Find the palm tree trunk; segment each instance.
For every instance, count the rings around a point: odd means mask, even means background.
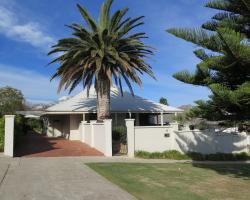
[[[97,121],[103,121],[104,119],[108,119],[110,116],[110,82],[108,78],[103,77],[98,80],[96,85],[97,101]]]

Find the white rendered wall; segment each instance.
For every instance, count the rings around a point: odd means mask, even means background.
[[[225,133],[216,133],[212,130],[208,131],[203,131],[196,130],[192,131],[179,131],[175,133],[175,149],[179,151],[184,153],[190,151],[195,152],[199,152],[204,154],[221,153],[234,153],[247,152],[247,137],[246,133],[239,133],[235,134]]]
[[[141,150],[151,152],[160,152],[173,149],[172,148],[172,142],[173,132],[171,132],[171,127],[167,126],[158,126],[146,127],[148,126],[143,127],[137,126],[139,127],[135,127],[135,149],[136,151]],[[166,136],[164,135],[167,134]]]
[[[91,127],[90,123],[85,123],[83,124],[84,128],[83,131],[84,129],[83,135],[84,133],[84,142],[89,145],[91,145]]]
[[[93,146],[98,150],[102,152],[105,152],[105,141],[106,143],[105,138],[105,132],[104,123],[95,123],[91,126],[93,126],[93,133],[94,137],[93,137],[94,139]]]
[[[127,128],[127,135],[132,141],[134,138],[134,147],[130,147],[128,142],[128,152],[133,151],[131,150],[139,151],[139,150],[151,152],[161,152],[169,150],[175,150],[179,151],[183,153],[190,152],[197,152],[205,154],[224,153],[235,153],[248,152],[247,145],[247,137],[246,133],[239,133],[235,134],[215,132],[213,130],[201,131],[197,130],[191,131],[178,131],[178,124],[173,123],[169,126],[135,127],[132,128],[133,124],[132,122]],[[129,154],[133,155],[132,153]]]
[[[126,126],[127,130],[127,142],[128,156],[130,157],[134,157],[135,149],[135,130],[134,126],[135,122],[135,119],[125,119]]]
[[[4,147],[4,155],[12,157],[14,156],[14,120],[15,116],[13,115],[5,115],[5,130]]]
[[[94,148],[95,148],[101,152],[106,156],[112,156],[112,120],[107,119],[109,120],[104,120],[104,122],[102,123],[97,123],[96,121],[92,121],[89,123],[85,122],[87,121],[81,123],[81,127],[80,130],[82,141]]]

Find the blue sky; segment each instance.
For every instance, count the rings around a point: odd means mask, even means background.
[[[67,92],[56,93],[57,87],[57,81],[50,82],[49,79],[57,65],[46,67],[51,58],[46,55],[49,50],[51,45],[55,44],[58,39],[65,37],[70,37],[71,31],[63,25],[75,22],[82,23],[81,18],[76,8],[76,3],[79,3],[87,8],[94,17],[98,17],[99,9],[103,0],[41,0],[0,0],[0,87],[7,85],[20,89],[28,100],[34,102],[49,102],[57,100],[61,96],[66,96]],[[142,88],[135,87],[136,94],[152,100],[158,101],[161,96],[166,97],[171,105],[176,106],[185,104],[189,104],[198,99],[206,99],[210,92],[205,88],[188,85],[180,82],[172,78],[172,74],[181,70],[187,69],[193,71],[199,60],[195,58],[193,51],[196,47],[192,44],[176,38],[164,31],[171,27],[198,27],[216,12],[203,6],[206,0],[115,0],[112,10],[119,8],[128,7],[130,8],[128,15],[133,17],[145,15],[145,25],[137,29],[146,32],[149,37],[145,42],[157,49],[156,54],[150,62],[158,80],[155,81],[147,77],[142,78],[144,83]],[[73,95],[81,90],[80,87],[70,95]]]

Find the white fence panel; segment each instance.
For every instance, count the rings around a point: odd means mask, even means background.
[[[91,141],[92,143],[91,138],[92,138],[91,135],[91,125],[88,123],[89,124],[85,123],[82,125],[84,126],[83,130],[84,138],[84,142],[89,145],[91,145]]]
[[[5,115],[5,130],[4,135],[5,133],[4,142],[4,155],[12,157],[14,156],[14,127],[15,119],[15,115]]]
[[[239,133],[235,134],[231,133],[219,133],[221,132],[216,133],[212,130],[203,131],[195,130],[193,131],[177,131],[175,135],[175,149],[181,152],[185,153],[189,151],[195,152],[199,152],[204,154],[219,153],[234,153],[247,152],[247,137],[245,133]]]
[[[112,156],[112,120],[106,119],[108,120],[104,120],[104,123],[97,123],[96,121],[92,121],[89,123],[85,122],[87,121],[81,123],[81,130],[80,128],[81,134],[81,140],[92,147],[95,148],[101,152],[106,156]]]
[[[192,152],[198,152],[203,154],[226,153],[235,153],[248,152],[248,142],[246,133],[228,133],[216,132],[213,130],[199,131],[201,130],[189,130],[177,131],[177,127],[175,124],[168,126],[146,126],[142,127],[138,126],[133,127],[133,122],[131,122],[131,126],[129,129],[127,125],[128,134],[134,134],[134,151],[139,151],[140,150],[150,152],[161,152],[171,150],[175,150],[179,151],[183,153]]]
[[[173,135],[172,127],[168,126],[136,126],[135,129],[135,149],[136,151],[141,150],[151,152],[160,152],[172,149],[172,145]]]
[[[95,123],[91,126],[93,126],[93,140],[94,138],[93,144],[96,149],[104,153],[105,153],[105,144],[106,142],[105,133],[106,135],[105,130],[104,123]]]

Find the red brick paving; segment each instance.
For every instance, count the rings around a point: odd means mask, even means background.
[[[103,154],[95,149],[86,144],[79,141],[72,141],[62,138],[51,138],[41,135],[33,133],[30,133],[26,135],[20,143],[15,150],[15,156],[18,157],[53,157],[74,156],[103,156]]]

